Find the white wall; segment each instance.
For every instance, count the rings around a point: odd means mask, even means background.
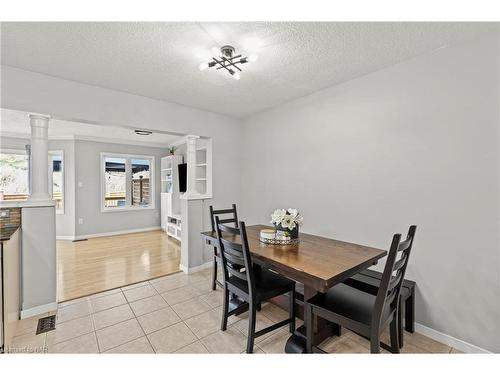
[[[499,123],[498,36],[491,34],[466,44],[443,49],[294,101],[250,118],[244,124],[244,152],[242,184],[242,217],[253,223],[267,223],[272,210],[279,207],[297,207],[305,218],[303,231],[388,249],[394,232],[405,233],[410,224],[418,224],[417,236],[407,275],[418,283],[417,321],[426,326],[491,351],[500,352],[500,304],[498,226]]]

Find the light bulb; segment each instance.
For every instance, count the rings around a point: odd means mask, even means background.
[[[208,63],[202,62],[204,63],[200,63],[199,68],[200,71],[204,71],[205,70],[209,67]]]
[[[232,77],[236,80],[240,80],[241,77],[239,73],[237,72],[233,74]]]
[[[248,61],[253,62],[257,61],[258,59],[258,55],[254,54],[253,54],[248,57]]]

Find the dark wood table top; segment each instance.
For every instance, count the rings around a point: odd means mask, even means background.
[[[246,226],[249,245],[253,261],[276,271],[320,292],[325,292],[334,285],[375,264],[378,260],[386,255],[387,251],[367,246],[350,243],[308,234],[300,233],[300,242],[295,245],[273,245],[260,242],[260,230],[272,227],[261,225]],[[215,246],[216,232],[209,231],[200,233],[207,240]],[[234,243],[238,240],[233,238]]]

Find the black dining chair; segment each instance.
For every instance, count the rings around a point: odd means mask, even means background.
[[[211,223],[212,232],[216,232],[215,223],[215,215],[219,216],[224,215],[227,217],[219,219],[221,224],[226,224],[232,223],[236,229],[238,226],[238,218],[237,213],[236,204],[232,204],[232,208],[228,209],[224,209],[214,210],[212,205],[209,206]],[[212,279],[212,290],[215,290],[217,285],[218,285],[222,288],[224,284],[217,279],[217,275],[218,265],[221,264],[221,259],[218,251],[217,246],[214,246],[213,270]],[[230,218],[226,216],[230,214]]]
[[[240,222],[237,228],[221,224],[221,220],[216,215],[215,222],[223,268],[224,282],[224,291],[223,312],[221,330],[226,331],[229,316],[241,313],[248,309],[249,317],[249,324],[247,338],[247,353],[253,353],[254,339],[288,324],[291,333],[295,332],[295,282],[266,269],[254,268],[249,248],[246,230],[244,222]],[[256,331],[256,319],[257,305],[270,299],[288,293],[289,297],[289,318],[258,331]],[[229,312],[229,296],[230,291],[245,302]]]
[[[318,294],[305,302],[306,328],[306,352],[324,352],[312,344],[313,336],[313,317],[318,316],[344,327],[370,340],[370,353],[380,353],[381,347],[393,353],[400,353],[399,336],[400,326],[398,322],[399,298],[417,226],[411,226],[406,239],[401,242],[401,234],[395,234],[389,251],[377,295],[371,294],[343,283],[336,285],[324,294]],[[380,341],[381,332],[390,324],[390,346]]]

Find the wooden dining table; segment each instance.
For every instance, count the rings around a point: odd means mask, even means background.
[[[266,244],[260,241],[260,230],[272,227],[261,225],[246,226],[249,249],[251,253],[253,263],[264,268],[272,270],[299,283],[304,285],[303,300],[307,300],[318,293],[326,293],[330,288],[378,262],[380,258],[386,256],[387,251],[368,246],[346,242],[304,233],[300,233],[300,239],[297,244],[285,245]],[[299,326],[286,344],[286,352],[305,352],[305,339],[306,329],[313,329],[314,333],[313,337],[314,345],[318,345],[327,338],[335,334],[340,334],[340,328],[320,319],[314,321],[314,327]],[[207,244],[218,247],[216,232],[209,231],[201,233]]]

